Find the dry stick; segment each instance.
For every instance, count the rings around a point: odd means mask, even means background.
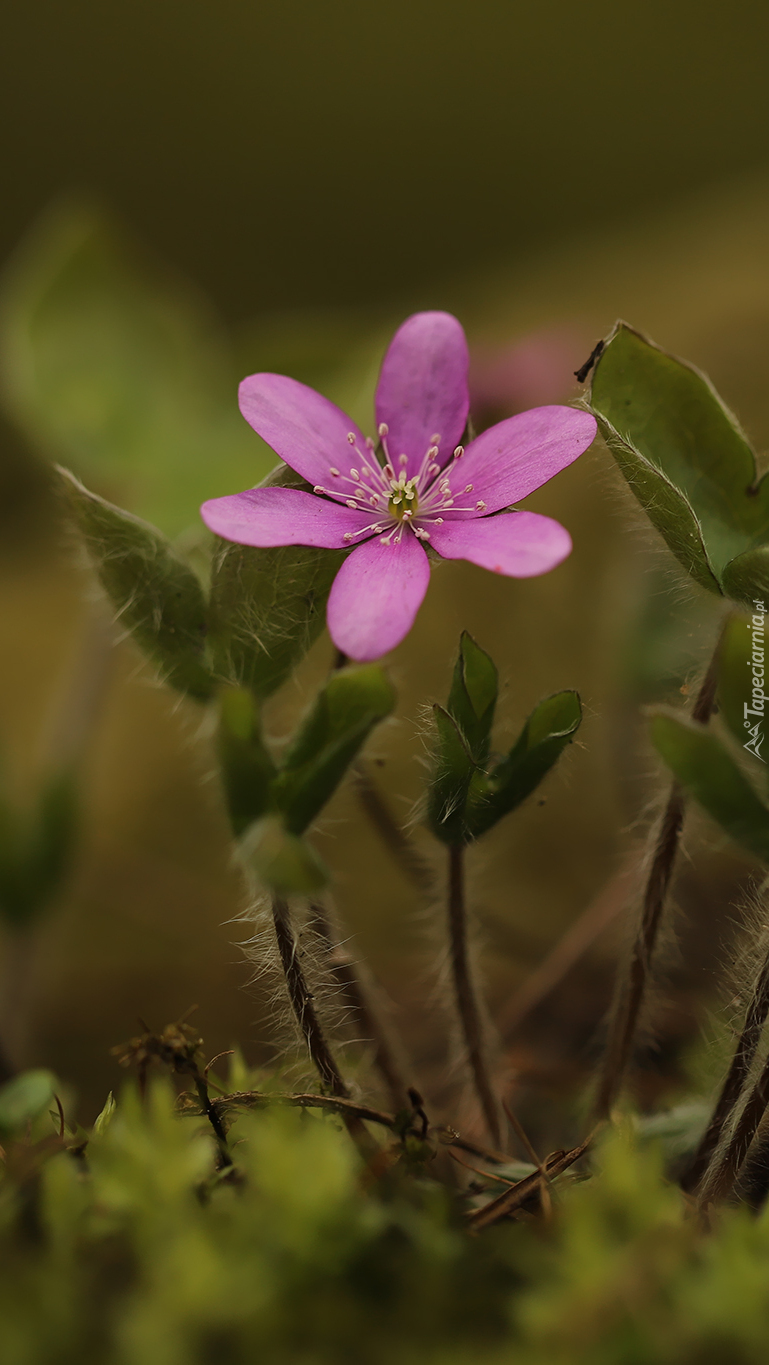
[[[329,954],[329,962],[335,977],[361,1029],[374,1046],[373,1062],[379,1071],[389,1095],[393,1107],[396,1111],[408,1106],[408,1086],[399,1069],[394,1054],[379,1020],[368,998],[358,974],[352,957],[338,944],[334,943],[325,907],[314,901],[311,906],[315,927],[325,943]]]
[[[395,818],[365,765],[359,762],[354,768],[353,775],[359,800],[366,815],[392,857],[406,877],[424,897],[431,898],[435,893],[435,879],[428,863],[421,855]]]
[[[628,1062],[649,978],[652,958],[659,932],[664,907],[678,851],[685,807],[684,795],[678,783],[674,782],[656,836],[650,869],[644,893],[641,919],[632,950],[627,976],[620,989],[619,1002],[613,1019],[594,1106],[594,1118],[601,1120],[608,1117],[619,1092]],[[723,629],[696,697],[691,718],[704,724],[711,714],[716,694],[718,662]]]
[[[537,1195],[541,1185],[542,1175],[539,1170],[527,1176],[482,1207],[469,1214],[467,1219],[468,1225],[475,1231],[479,1231],[512,1214],[531,1197]],[[551,1180],[566,1170],[585,1154],[590,1144],[589,1140],[568,1151],[556,1152],[547,1157],[542,1165],[547,1178]]]
[[[458,844],[449,848],[449,883],[448,912],[452,967],[456,1004],[461,1023],[475,1089],[492,1141],[498,1148],[502,1141],[500,1115],[487,1067],[481,1018],[469,962],[464,876],[464,848]]]
[[[765,1022],[769,1013],[769,956],[760,971],[746,1014],[745,1023],[708,1127],[680,1183],[686,1193],[696,1190],[718,1146],[729,1116],[733,1113],[756,1054]]]

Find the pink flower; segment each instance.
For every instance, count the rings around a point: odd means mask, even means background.
[[[597,424],[589,413],[562,406],[547,406],[520,413],[483,432],[464,449],[460,444],[468,416],[468,351],[461,324],[445,312],[425,312],[410,317],[395,334],[383,362],[375,401],[382,463],[374,445],[336,405],[296,380],[276,374],[256,374],[243,381],[238,395],[243,416],[286,463],[312,485],[313,492],[275,487],[259,488],[207,501],[200,510],[207,527],[225,539],[256,547],[295,545],[352,549],[334,579],[326,616],[335,646],[360,663],[377,659],[400,643],[410,630],[427,589],[430,569],[426,544],[446,559],[464,559],[505,576],[529,577],[550,571],[571,552],[569,532],[551,518],[527,511],[503,512],[573,462],[593,441]]]

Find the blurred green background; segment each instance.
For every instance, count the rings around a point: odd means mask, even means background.
[[[199,1024],[212,1053],[238,1039],[255,1062],[281,1039],[268,1003],[273,981],[252,984],[241,954],[243,891],[232,867],[203,714],[156,685],[128,641],[93,663],[91,581],[51,494],[46,463],[60,459],[106,496],[148,517],[196,554],[198,501],[254,483],[271,466],[270,454],[236,414],[236,380],[259,367],[284,371],[316,385],[368,426],[378,361],[393,325],[415,307],[445,307],[460,315],[472,343],[475,410],[484,422],[532,404],[576,397],[572,373],[618,314],[706,369],[764,452],[769,444],[769,91],[764,74],[769,11],[760,3],[623,6],[501,3],[281,4],[139,0],[125,7],[32,2],[4,9],[2,280],[0,587],[5,668],[0,672],[0,734],[8,792],[23,808],[71,720],[78,676],[106,668],[85,751],[83,835],[66,888],[24,945],[5,935],[1,1027],[15,1061],[51,1064],[77,1088],[88,1116],[117,1077],[108,1049],[135,1029],[138,1014],[158,1027],[197,1001]],[[507,686],[501,710],[510,735],[541,694],[578,686],[588,711],[580,739],[545,794],[494,835],[478,865],[477,899],[490,1002],[499,1015],[557,938],[621,870],[656,784],[638,705],[684,688],[714,629],[714,604],[692,598],[636,513],[599,447],[529,503],[562,519],[576,541],[572,559],[544,579],[515,583],[454,562],[436,573],[416,631],[394,656],[399,716],[374,739],[378,774],[404,819],[420,793],[424,703],[444,696],[460,629],[467,628],[493,653]],[[441,927],[389,863],[346,790],[324,820],[318,843],[335,872],[341,919],[392,998],[391,1022],[409,1042],[417,1082],[447,1104],[445,1018],[433,958]],[[659,1012],[660,1046],[638,1083],[645,1098],[672,1084],[734,927],[753,870],[695,817],[678,886],[685,954],[669,961],[671,987]],[[518,1075],[521,1098],[565,1093],[591,1060],[619,938],[616,922],[551,996],[506,1039],[503,1065]],[[269,723],[282,734],[330,660],[325,638],[274,704]]]

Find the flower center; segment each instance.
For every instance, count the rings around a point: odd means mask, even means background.
[[[388,503],[388,509],[391,515],[398,521],[410,520],[416,515],[419,503],[418,490],[418,477],[406,478],[405,470],[401,472],[397,480],[393,478],[390,482],[391,491]]]

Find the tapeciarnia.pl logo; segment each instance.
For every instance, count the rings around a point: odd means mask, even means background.
[[[751,703],[744,703],[744,725],[750,736],[743,747],[765,763],[760,751],[763,743],[762,722],[764,718],[767,697],[764,690],[765,674],[765,624],[766,608],[762,601],[754,600],[753,605],[755,610],[748,627],[751,632],[751,653],[748,659],[748,666],[752,672]]]

